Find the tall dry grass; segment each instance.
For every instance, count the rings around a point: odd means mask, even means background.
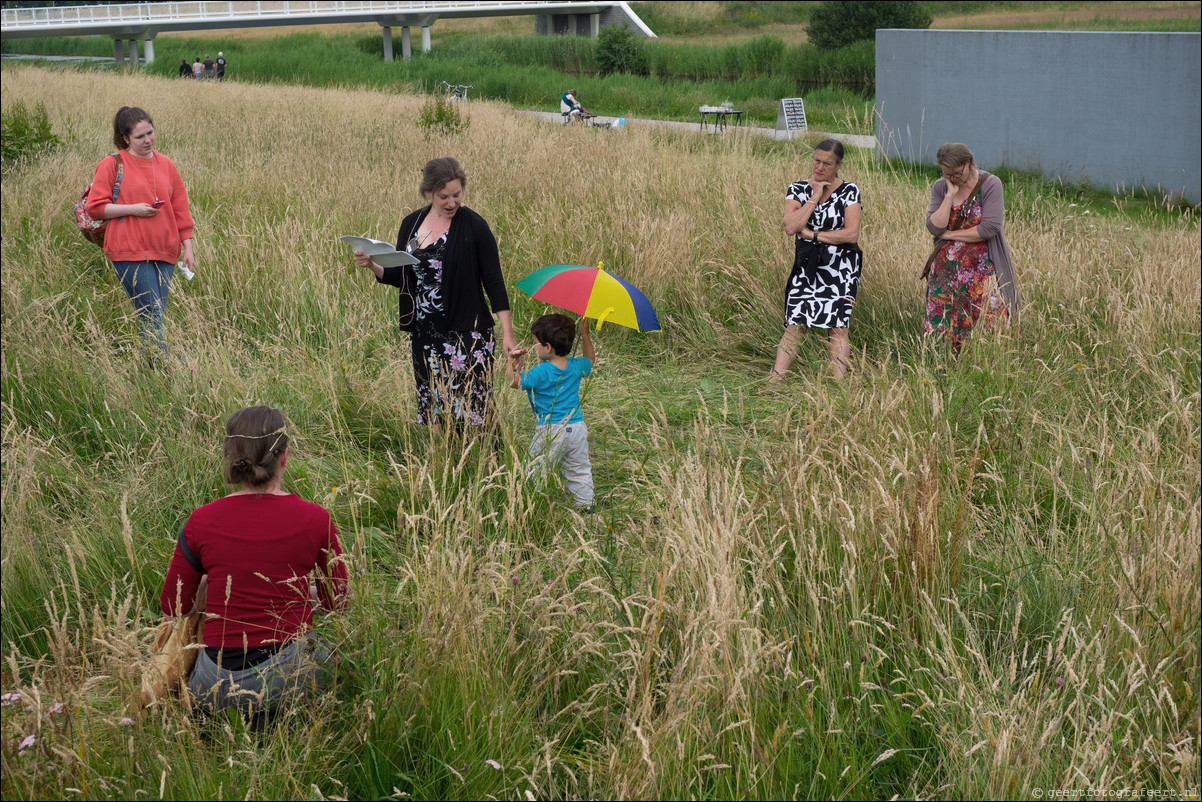
[[[422,99],[360,91],[185,83],[4,65],[3,103],[45,101],[62,149],[5,174],[2,211],[3,653],[3,796],[8,797],[609,797],[1028,797],[1045,788],[1158,789],[1195,795],[1199,780],[1200,309],[1198,220],[1078,214],[1049,197],[1013,198],[1007,230],[1027,302],[1020,333],[975,344],[957,363],[919,334],[926,195],[915,174],[880,168],[867,153],[851,153],[842,171],[864,194],[866,273],[852,328],[854,377],[840,385],[826,378],[822,343],[807,340],[797,371],[782,388],[761,390],[773,356],[790,245],[778,226],[785,186],[808,172],[805,146],[654,131],[597,132],[538,125],[498,105],[470,102],[465,133],[430,137],[414,124]],[[351,263],[340,233],[388,238],[413,205],[422,163],[451,153],[468,169],[467,203],[493,224],[509,282],[547,263],[602,261],[654,299],[665,332],[648,336],[604,327],[586,403],[601,508],[585,517],[523,483],[519,458],[531,426],[524,398],[498,392],[508,452],[496,461],[415,427],[409,358],[394,325],[395,299]],[[262,740],[231,719],[194,719],[171,707],[137,718],[137,667],[176,529],[192,508],[222,493],[217,450],[223,417],[248,402],[284,407],[298,430],[288,485],[333,511],[356,570],[349,614],[319,624],[342,656],[336,690]],[[197,221],[197,280],[175,283],[167,314],[168,366],[150,374],[139,365],[129,304],[98,252],[75,233],[68,207],[107,151],[111,116],[121,104],[144,105],[156,118],[159,148],[181,168]],[[519,331],[542,309],[513,292]]]

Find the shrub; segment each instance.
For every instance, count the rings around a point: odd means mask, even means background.
[[[836,48],[864,40],[872,40],[878,28],[928,28],[933,20],[919,2],[851,2],[843,0],[824,2],[813,10],[807,30],[810,43],[821,48]]]
[[[434,95],[424,103],[416,125],[425,131],[428,137],[430,133],[457,134],[467,129],[470,119],[459,110],[459,101],[454,101],[443,95]]]
[[[645,76],[649,74],[649,59],[642,42],[628,29],[622,26],[610,25],[602,29],[599,34],[596,49],[597,65],[601,75],[616,73],[626,73]]]
[[[14,161],[26,155],[37,155],[52,149],[60,144],[60,140],[52,133],[46,109],[43,103],[39,102],[32,111],[21,101],[16,101],[0,114],[0,160],[6,168]]]

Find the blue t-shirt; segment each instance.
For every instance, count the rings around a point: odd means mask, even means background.
[[[582,423],[579,389],[582,379],[591,374],[592,364],[588,358],[569,358],[565,369],[560,369],[550,362],[542,362],[522,374],[520,385],[527,393],[538,424],[555,423]]]

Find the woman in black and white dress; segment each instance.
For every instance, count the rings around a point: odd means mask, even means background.
[[[796,357],[801,328],[828,329],[828,347],[833,373],[839,379],[845,375],[850,357],[849,322],[858,287],[862,264],[862,254],[857,244],[861,220],[861,201],[858,186],[838,178],[844,151],[840,141],[828,138],[815,147],[812,179],[795,182],[788,188],[783,219],[785,232],[796,237],[795,261],[786,287],[785,332],[778,345],[776,360],[769,381],[779,383]]]

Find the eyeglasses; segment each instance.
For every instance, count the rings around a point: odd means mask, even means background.
[[[951,172],[946,172],[941,169],[941,174],[944,179],[959,178],[963,178],[969,165],[965,164],[960,168]]]

